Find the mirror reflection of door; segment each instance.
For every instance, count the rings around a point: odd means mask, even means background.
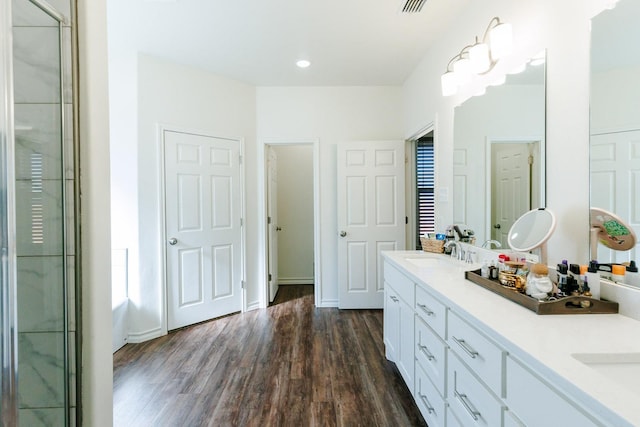
[[[273,302],[277,293],[279,284],[278,269],[278,217],[277,208],[278,204],[277,191],[277,154],[273,147],[268,147],[267,173],[268,177],[267,182],[267,198],[268,248],[268,271],[269,293],[269,303]]]
[[[524,213],[538,206],[540,198],[540,186],[536,171],[539,160],[539,141],[517,141],[513,142],[491,142],[491,192],[487,195],[491,205],[491,238],[500,242],[503,247],[508,247],[508,232],[515,221]]]

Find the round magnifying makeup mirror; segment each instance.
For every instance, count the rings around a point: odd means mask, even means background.
[[[547,265],[547,256],[546,243],[555,229],[556,225],[556,220],[554,214],[549,210],[545,208],[539,208],[527,212],[515,221],[508,234],[508,243],[510,248],[516,251],[523,252],[527,252],[540,247],[540,263]]]
[[[620,251],[624,251],[632,249],[636,244],[636,236],[632,228],[626,222],[616,215],[603,209],[593,207],[590,209],[591,235],[590,241],[591,245],[591,260],[597,259],[597,243],[599,242],[612,249]]]

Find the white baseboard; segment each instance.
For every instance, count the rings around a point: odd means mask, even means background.
[[[140,343],[166,335],[167,334],[163,332],[161,327],[157,327],[149,330],[137,333],[129,333],[127,342],[131,343]]]
[[[318,307],[329,308],[333,308],[338,307],[338,303],[339,303],[338,299],[324,299],[319,302],[321,303],[316,306]]]
[[[312,277],[278,277],[278,285],[313,285],[314,283],[314,278]]]
[[[259,303],[258,301],[254,301],[256,302],[248,303],[246,307],[246,311],[250,311],[255,310],[261,308]]]

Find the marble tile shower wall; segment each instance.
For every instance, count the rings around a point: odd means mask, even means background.
[[[16,155],[16,191],[18,294],[18,353],[20,426],[60,426],[65,424],[64,322],[68,322],[69,329],[70,406],[75,406],[75,359],[74,232],[74,180],[71,67],[71,0],[48,0],[48,3],[67,18],[62,35],[64,64],[60,64],[59,30],[57,22],[27,0],[12,0]],[[63,244],[66,244],[68,289],[68,319],[64,318],[64,279]],[[66,218],[63,218],[63,185],[67,195]],[[61,95],[59,75],[63,73],[65,85]],[[67,222],[67,237],[63,238],[63,222]],[[61,148],[62,129],[65,136],[65,150]],[[64,123],[62,123],[61,104],[64,109]],[[72,417],[70,425],[76,425]]]

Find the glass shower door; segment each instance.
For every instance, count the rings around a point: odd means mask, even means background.
[[[70,27],[64,25],[65,17],[46,3],[27,0],[13,0],[13,89],[14,95],[16,256],[19,426],[60,426],[75,425],[75,343],[74,252],[74,182],[73,143],[71,128]]]

